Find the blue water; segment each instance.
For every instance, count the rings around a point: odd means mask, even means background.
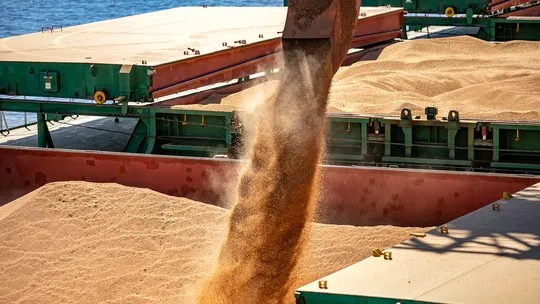
[[[201,6],[205,4],[212,6],[283,6],[283,0],[0,0],[0,5],[2,12],[0,20],[0,38],[40,31],[43,26],[59,25],[64,26],[69,26],[104,20],[183,6]],[[9,127],[22,124],[24,119],[23,113],[5,113]],[[30,115],[31,119],[35,122],[35,115]]]
[[[0,18],[0,38],[40,31],[42,26],[59,25],[66,26],[75,25],[121,17],[183,6],[201,6],[205,4],[212,6],[283,6],[283,0],[0,0],[0,4],[2,11],[2,18]]]

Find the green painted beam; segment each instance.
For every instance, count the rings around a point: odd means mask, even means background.
[[[500,149],[500,130],[499,128],[495,128],[493,131],[493,153],[492,160],[495,161],[499,161]]]
[[[402,7],[407,11],[413,13],[421,13],[444,14],[446,8],[450,7],[454,8],[456,14],[463,14],[470,10],[476,14],[484,14],[488,6],[489,0],[362,0],[361,3],[362,7],[385,6],[389,5],[393,7]]]
[[[479,38],[490,41],[530,40],[540,40],[540,19],[516,19],[477,17],[478,18],[466,17],[452,17],[454,18],[440,17],[410,16],[404,15],[404,24],[408,26],[418,27],[437,26],[470,26],[479,27],[480,29],[478,34]]]
[[[342,294],[322,293],[318,293],[303,291],[298,291],[294,294],[297,301],[296,303],[307,304],[394,304],[398,303],[403,304],[427,304],[432,302],[427,302],[414,300],[404,299],[397,299],[377,297],[359,296]]]
[[[46,124],[45,115],[41,114],[37,114],[38,137],[37,139],[38,143],[38,147],[43,147],[43,148],[47,147],[47,142],[46,138],[47,134],[47,129],[48,129]]]
[[[451,18],[443,17],[432,17],[414,16],[410,16],[404,15],[404,22],[406,25],[427,26],[470,26],[489,27],[491,24],[490,19],[486,18],[472,18],[472,24],[470,24],[466,17],[455,17]]]
[[[447,166],[462,169],[466,167],[471,169],[508,168],[518,170],[536,170],[540,164],[540,124],[536,123],[511,122],[422,120],[406,118],[385,118],[355,115],[328,115],[327,146],[328,160],[361,161],[388,163],[398,163],[414,165]],[[242,145],[242,130],[236,128],[234,111],[206,111],[148,106],[128,106],[126,102],[121,105],[115,104],[99,105],[88,103],[56,102],[29,100],[17,100],[6,98],[0,100],[0,111],[30,112],[38,113],[38,138],[40,147],[54,147],[46,121],[69,115],[128,117],[140,119],[124,151],[134,153],[148,153],[208,156],[213,150],[221,154],[234,151]],[[480,135],[479,127],[486,125],[493,144],[491,147],[473,145]],[[378,140],[373,140],[376,122],[380,125]]]
[[[361,161],[365,159],[364,155],[350,154],[336,154],[328,153],[326,159],[331,160],[350,161]]]
[[[123,66],[119,64],[66,63],[54,62],[12,62],[0,61],[0,94],[65,98],[93,99],[95,91],[104,91],[109,100],[122,96],[126,96],[132,101],[149,101],[151,96],[148,89],[151,85],[151,67],[137,65],[130,67]]]
[[[148,134],[148,129],[146,125],[142,119],[139,119],[131,136],[123,150],[124,152],[131,153],[142,153],[146,150],[145,146]]]
[[[540,170],[540,164],[530,164],[516,163],[496,162],[492,162],[491,165],[492,167],[497,168],[515,169],[532,170]]]
[[[228,153],[228,149],[223,147],[207,146],[186,145],[174,144],[165,144],[161,146],[162,148],[167,150],[186,151],[208,152],[213,152],[221,154],[226,154]]]
[[[512,130],[523,130],[540,131],[540,125],[537,121],[536,123],[531,122],[527,124],[523,124],[497,123],[490,123],[489,125],[491,129],[497,128],[503,130],[503,129]]]
[[[122,113],[122,106],[118,105],[100,105],[84,103],[66,102],[35,101],[6,99],[0,99],[0,111],[24,112],[41,113],[53,114],[74,115],[105,116],[124,116]]]
[[[383,157],[382,160],[384,162],[401,163],[429,165],[462,166],[466,167],[472,165],[472,162],[467,160],[462,160],[440,159],[429,159],[423,158],[401,157],[393,157]]]

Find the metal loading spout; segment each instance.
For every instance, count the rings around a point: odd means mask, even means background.
[[[347,53],[350,47],[354,34],[359,13],[361,0],[290,0],[289,3],[286,21],[282,39],[287,40],[314,39],[329,39],[331,43],[331,49],[333,72],[337,72]]]

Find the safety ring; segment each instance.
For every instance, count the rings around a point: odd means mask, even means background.
[[[453,7],[447,7],[445,10],[445,15],[449,18],[453,17],[455,15],[455,11]]]
[[[106,94],[102,91],[96,91],[93,96],[94,100],[97,104],[103,104],[105,103],[107,99]]]

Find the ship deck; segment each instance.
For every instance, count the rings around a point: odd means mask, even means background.
[[[279,38],[283,29],[287,11],[286,7],[183,7],[121,18],[63,28],[53,24],[45,28],[40,32],[0,39],[0,61],[51,62],[125,64],[140,64],[144,61],[148,65],[155,66],[178,60],[183,60],[240,46],[254,44]],[[395,8],[362,8],[359,22],[368,21],[382,14],[402,11]],[[191,49],[200,51],[198,56]],[[245,43],[234,43],[245,39]],[[187,51],[188,55],[183,54]]]
[[[537,283],[540,278],[540,226],[537,222],[540,212],[540,184],[536,184],[515,194],[513,198],[494,202],[501,209],[495,210],[493,203],[448,223],[448,234],[441,233],[439,228],[430,231],[423,237],[415,237],[386,251],[393,253],[390,261],[381,257],[371,257],[322,279],[327,281],[328,289],[320,289],[316,281],[297,290],[306,297],[306,303],[322,303],[317,301],[322,299],[331,300],[341,303],[336,299],[390,299],[395,302],[421,303],[538,303],[540,299],[540,290]]]

